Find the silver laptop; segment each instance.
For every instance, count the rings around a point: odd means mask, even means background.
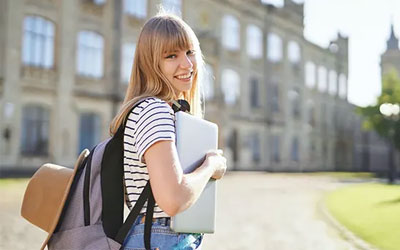
[[[212,149],[217,149],[218,143],[218,129],[217,125],[208,121],[193,116],[183,112],[178,112],[175,114],[176,120],[175,124],[176,128],[176,143],[178,154],[184,173],[190,173],[201,164],[204,159],[207,152]],[[171,227],[175,232],[190,233],[214,233],[215,229],[216,211],[216,181],[211,178],[199,198],[191,207],[171,218]]]

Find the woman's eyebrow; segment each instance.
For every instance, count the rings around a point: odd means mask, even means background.
[[[175,53],[179,52],[179,50],[174,50],[172,51],[168,51],[164,52],[164,54]]]

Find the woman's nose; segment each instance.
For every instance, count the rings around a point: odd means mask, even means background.
[[[191,69],[193,66],[193,62],[192,62],[190,57],[186,55],[184,55],[182,60],[181,63],[181,67],[185,69]]]

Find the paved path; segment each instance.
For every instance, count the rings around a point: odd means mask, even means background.
[[[347,184],[341,183],[332,178],[297,174],[284,174],[246,173],[230,173],[218,183],[218,200],[217,233],[213,235],[206,235],[203,250],[240,250],[245,249],[264,250],[343,250],[356,249],[340,237],[339,233],[328,224],[318,208],[318,203],[325,192]],[[0,186],[0,250],[12,250],[38,249],[46,235],[40,230],[31,225],[19,216],[20,204],[26,182],[20,182],[10,188],[11,184],[5,188]]]
[[[318,208],[318,204],[324,192],[335,189],[343,184],[331,178],[297,174],[235,173],[230,175],[224,180],[220,181],[219,186],[218,201],[217,234],[206,236],[204,248],[208,250],[215,249],[234,250],[244,249],[277,250],[339,250],[356,249],[340,237],[337,231],[328,224]]]

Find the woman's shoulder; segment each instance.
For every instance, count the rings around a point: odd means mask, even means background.
[[[147,97],[139,101],[139,104],[136,105],[132,110],[129,116],[133,118],[142,116],[152,111],[161,111],[170,113],[172,115],[174,114],[173,110],[169,104],[165,101],[159,98],[155,97]]]

